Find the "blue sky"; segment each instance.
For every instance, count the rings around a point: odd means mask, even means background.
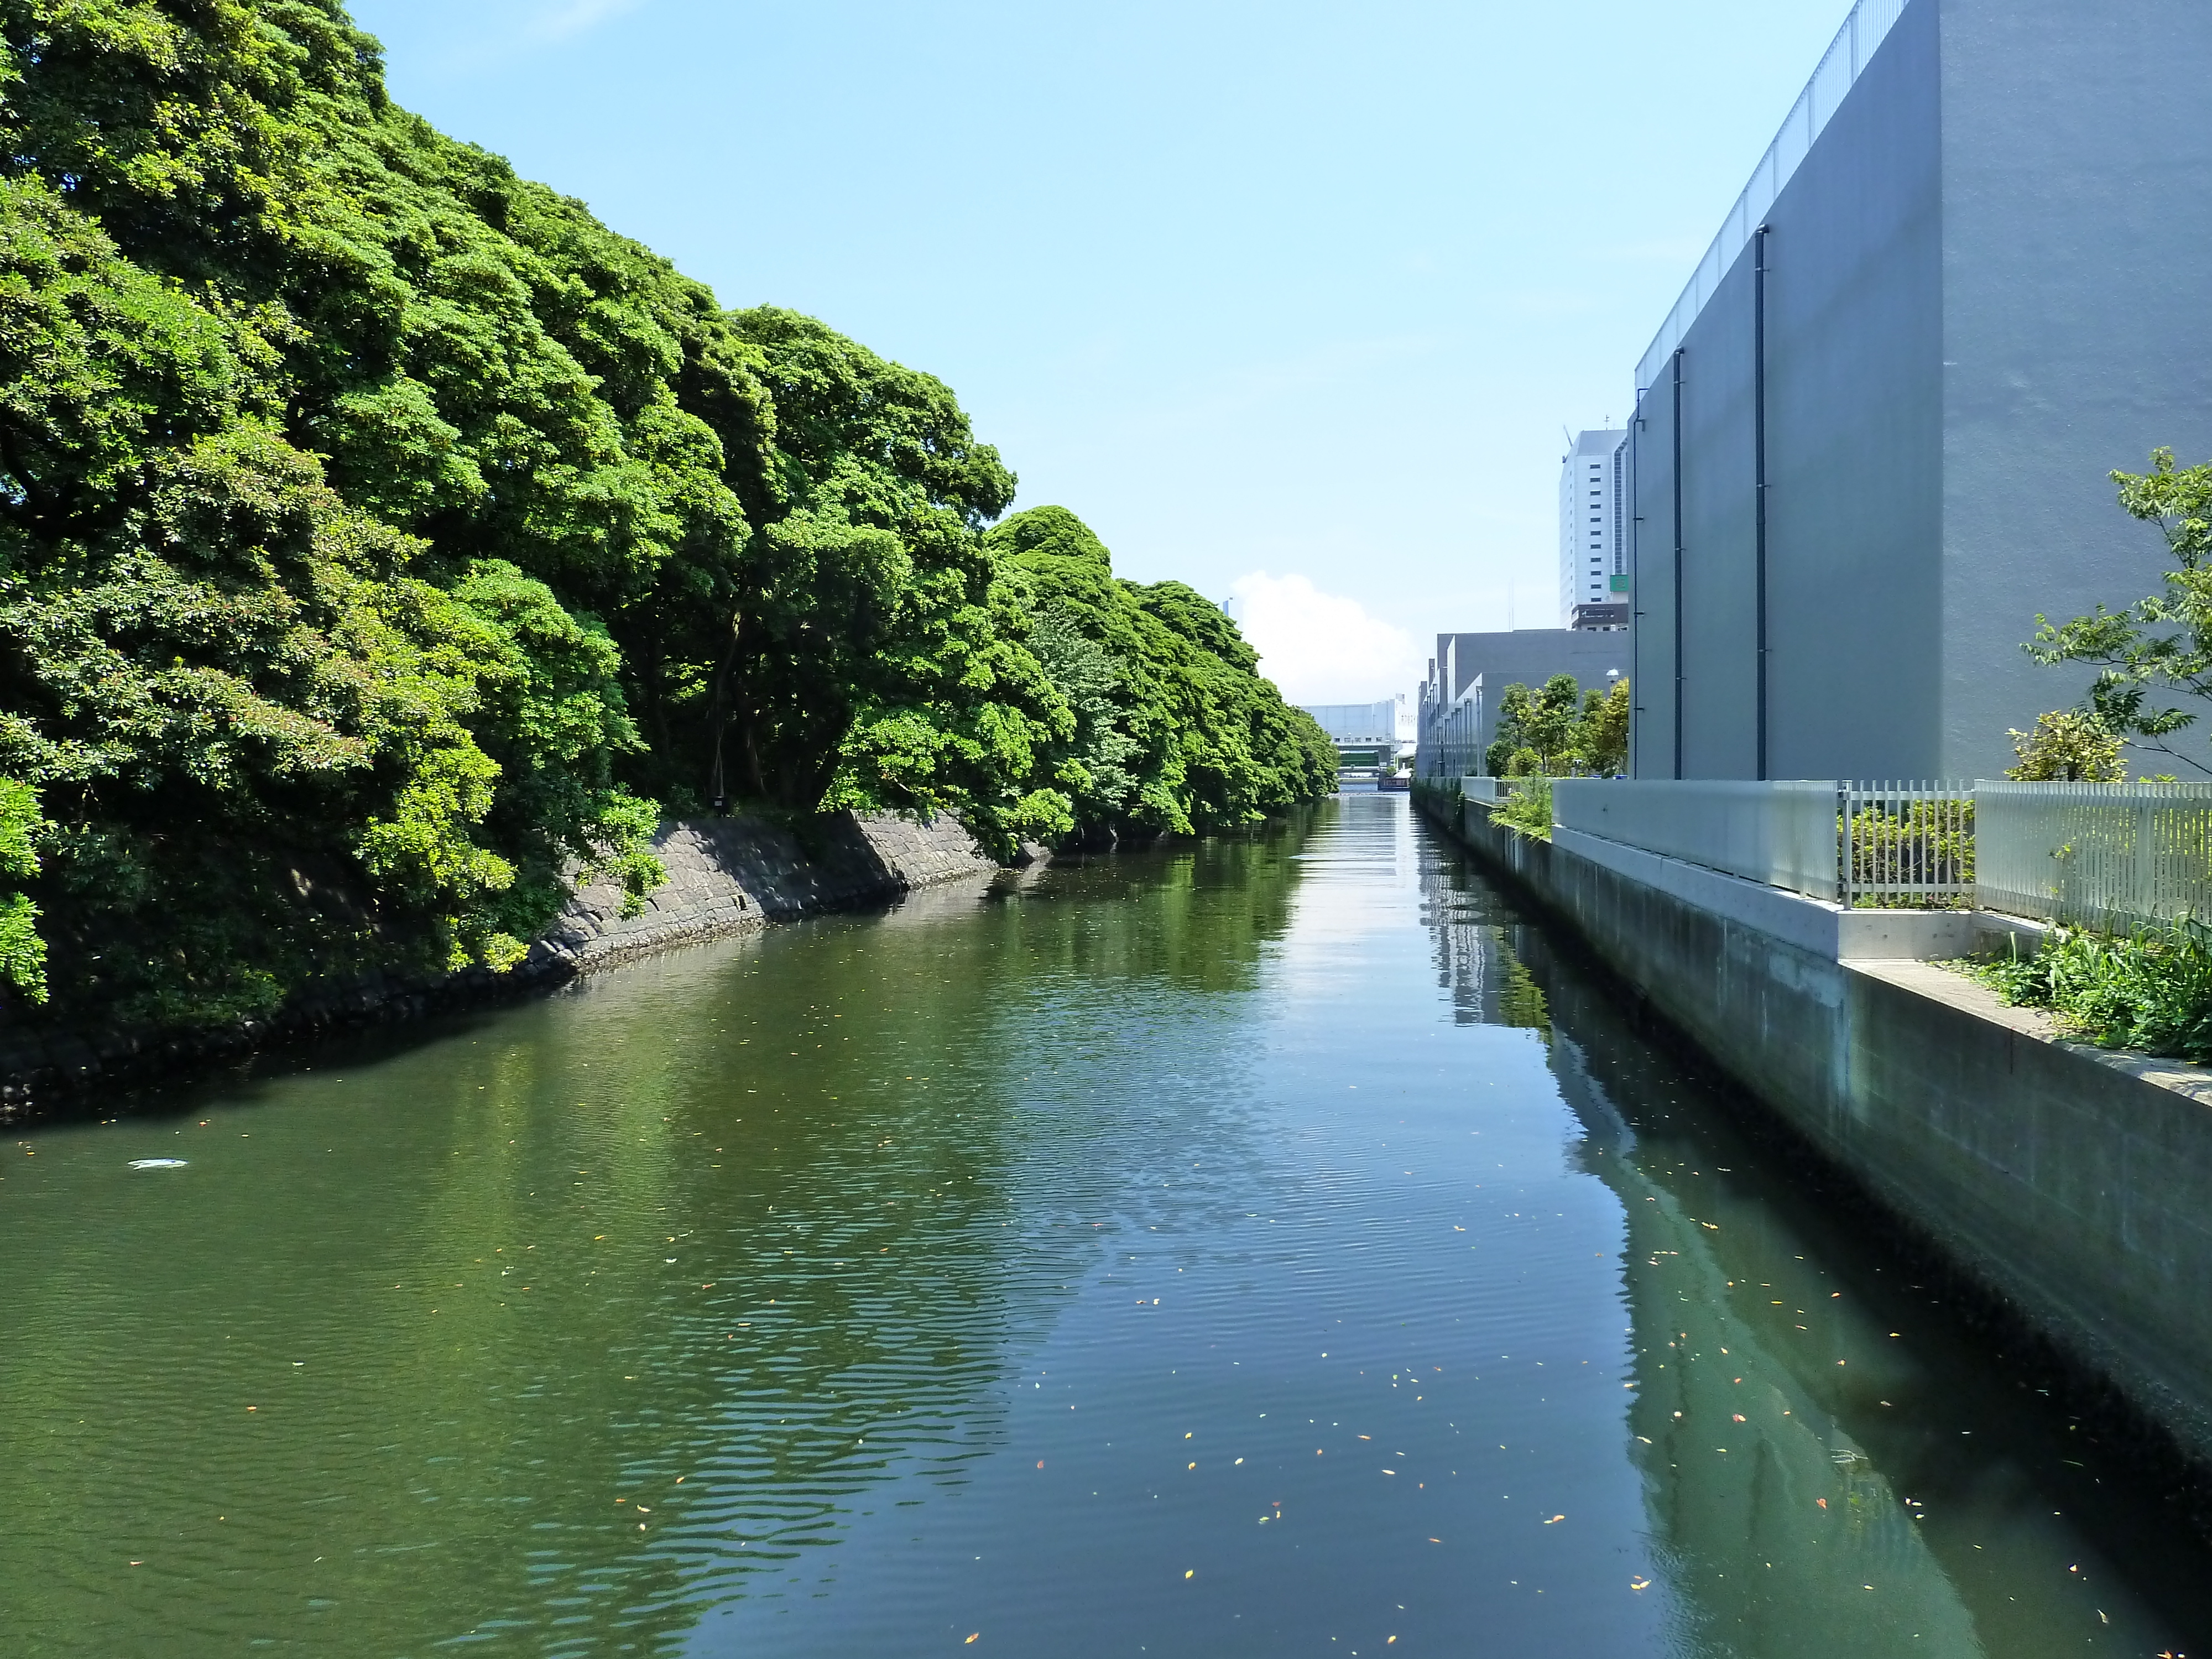
[[[394,95],[447,131],[498,151],[712,285],[726,305],[785,304],[946,380],[1022,478],[1019,505],[1065,504],[1100,532],[1124,575],[1182,580],[1240,608],[1271,672],[1297,701],[1364,701],[1412,689],[1438,629],[1556,625],[1556,484],[1562,429],[1626,418],[1633,366],[1848,7],[1846,0],[1319,4],[1128,0],[1117,6],[665,0],[355,0],[356,19],[383,40]]]

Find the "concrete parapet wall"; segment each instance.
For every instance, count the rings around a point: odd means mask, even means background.
[[[1492,825],[1486,812],[1431,796],[1421,803],[1488,866],[1506,874],[1571,928],[1641,996],[1786,1125],[2060,1349],[2110,1382],[2204,1463],[2212,1463],[2212,1072],[2181,1063],[2108,1053],[2057,1040],[2047,1015],[2005,1007],[1975,982],[1925,961],[1857,958],[1732,892],[1699,881],[1751,886],[1711,872],[1642,870],[1565,836],[1548,844]]]

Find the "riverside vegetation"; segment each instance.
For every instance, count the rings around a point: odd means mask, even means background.
[[[1522,834],[1549,841],[1552,829],[1552,781],[1554,775],[1616,775],[1626,768],[1632,691],[1627,679],[1616,679],[1607,690],[1583,690],[1573,675],[1553,675],[1539,689],[1516,683],[1506,686],[1501,693],[1497,734],[1484,753],[1488,775],[1519,780],[1511,794],[1492,810],[1493,820]]]
[[[1105,547],[1063,508],[1008,514],[1016,479],[943,386],[789,310],[724,311],[707,289],[490,154],[447,137],[387,99],[377,46],[333,0],[0,0],[0,966],[15,1015],[186,1024],[249,1016],[332,974],[513,965],[580,875],[613,877],[637,900],[662,878],[649,846],[658,820],[731,801],[797,818],[843,809],[953,813],[1000,854],[1019,838],[1199,832],[1244,823],[1332,787],[1334,754],[1315,723],[1283,703],[1230,619],[1188,586],[1116,580]]]
[[[2039,634],[2025,647],[2039,663],[2088,663],[2099,672],[2080,708],[2043,714],[2031,732],[2011,732],[2018,762],[2007,777],[2030,781],[2124,782],[2128,744],[2211,776],[2212,767],[2174,741],[2197,720],[2196,710],[2149,702],[2157,690],[2212,698],[2212,463],[2179,468],[2170,450],[2160,449],[2146,474],[2112,473],[2121,506],[2134,517],[2157,525],[2175,561],[2160,592],[2114,612],[2100,604],[2092,613],[2057,624],[2039,615]],[[2212,932],[2201,918],[2183,915],[2126,934],[2058,927],[2034,955],[1960,964],[2013,1004],[2051,1009],[2067,1032],[2101,1045],[2212,1062]]]

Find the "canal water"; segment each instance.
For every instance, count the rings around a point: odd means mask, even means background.
[[[1077,862],[659,959],[557,997],[133,1103],[110,1122],[17,1129],[0,1152],[0,1653],[30,1655],[1212,1656],[1991,1656],[2212,1654],[2212,1555],[2056,1403],[2007,1371],[1864,1231],[1802,1189],[1393,795],[1360,795],[1255,838]]]

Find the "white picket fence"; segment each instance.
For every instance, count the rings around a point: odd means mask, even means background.
[[[2122,933],[2185,914],[2212,921],[2212,784],[1984,783],[1976,785],[1976,887],[1982,908]]]

